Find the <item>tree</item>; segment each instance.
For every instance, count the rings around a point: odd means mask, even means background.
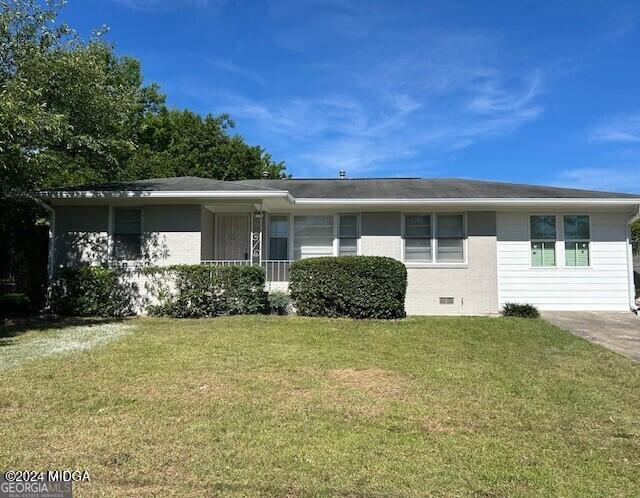
[[[259,178],[264,170],[272,177],[278,177],[284,173],[284,163],[275,163],[261,147],[248,145],[241,136],[229,134],[234,122],[226,115],[203,117],[186,110],[168,110],[157,84],[144,85],[139,62],[132,58],[116,56],[113,46],[104,40],[104,28],[85,42],[68,26],[58,22],[58,14],[66,2],[62,0],[0,0],[0,276],[16,271],[17,266],[24,266],[25,244],[30,244],[26,233],[44,213],[32,200],[33,192],[43,188],[167,176],[188,175],[232,180],[246,178]]]
[[[132,58],[115,56],[114,47],[103,40],[104,29],[85,42],[68,26],[56,23],[59,12],[66,2],[59,0],[0,0],[0,193],[3,197],[45,187],[163,176],[189,175],[223,179],[259,178],[264,170],[272,177],[279,177],[284,172],[284,163],[274,163],[262,148],[248,145],[241,136],[229,135],[234,122],[226,115],[202,117],[190,111],[168,110],[156,84],[144,86],[139,62]]]
[[[56,185],[87,181],[104,181],[117,178],[124,162],[135,150],[135,133],[144,115],[163,104],[164,97],[158,93],[156,86],[143,87],[138,62],[130,58],[114,56],[113,48],[97,36],[84,44],[71,29],[54,23],[62,3],[49,0],[44,5],[34,0],[13,0],[1,3],[0,26],[0,45],[4,46],[0,54],[0,128],[1,188],[5,194]]]
[[[272,178],[279,178],[284,173],[284,164],[272,161],[271,156],[258,146],[250,146],[239,135],[230,135],[229,130],[235,125],[226,113],[219,116],[208,115],[203,117],[188,110],[170,110],[163,108],[158,113],[145,116],[137,148],[127,165],[127,179],[177,176],[195,176],[226,180],[235,180],[261,177],[264,171]]]
[[[640,254],[640,220],[637,220],[632,226],[632,242],[633,250],[634,254]]]

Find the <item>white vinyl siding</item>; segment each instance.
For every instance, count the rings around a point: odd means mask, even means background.
[[[627,220],[629,215],[625,213],[589,213],[591,227],[590,240],[590,267],[565,266],[564,243],[558,244],[557,265],[551,268],[533,267],[531,263],[531,251],[529,235],[529,214],[522,212],[498,212],[497,217],[498,287],[500,303],[513,302],[534,304],[543,310],[614,310],[625,311],[629,309],[629,293],[627,259]],[[560,241],[562,233],[558,233]]]
[[[332,256],[334,253],[334,215],[311,215],[307,216],[294,216],[294,231],[293,240],[294,244],[293,253],[296,260],[312,257],[323,256]]]

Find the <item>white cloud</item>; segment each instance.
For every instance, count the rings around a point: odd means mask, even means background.
[[[237,75],[261,85],[265,83],[265,79],[261,75],[234,62],[222,58],[212,57],[207,57],[203,59],[211,66],[222,71]]]
[[[408,29],[398,29],[415,15],[402,9],[372,8],[370,2],[355,0],[312,1],[303,4],[277,1],[270,4],[269,13],[275,26],[272,41],[288,50],[286,71],[295,72],[297,65],[304,68],[306,78],[291,86],[285,84],[272,92],[263,92],[264,97],[251,97],[217,90],[204,82],[191,82],[186,92],[200,100],[206,108],[226,110],[237,121],[239,131],[276,154],[278,149],[296,175],[304,170],[316,174],[319,169],[335,170],[348,167],[351,173],[386,171],[388,165],[401,159],[404,165],[414,161],[433,162],[481,141],[512,133],[540,116],[544,110],[541,102],[544,74],[537,66],[515,64],[500,38],[482,31],[454,31],[414,24]],[[216,60],[218,68],[241,74],[245,69]]]
[[[634,168],[612,167],[586,167],[566,170],[557,175],[552,184],[557,186],[582,189],[621,192],[640,193],[640,185],[634,177],[636,171]]]
[[[640,112],[630,114],[620,115],[613,118],[602,124],[594,129],[591,134],[591,139],[597,141],[621,142],[626,143],[640,142]]]

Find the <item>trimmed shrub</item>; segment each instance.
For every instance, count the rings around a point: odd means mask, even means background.
[[[269,309],[272,314],[281,315],[286,315],[289,313],[291,305],[291,300],[290,296],[286,292],[278,290],[274,290],[269,293],[268,296]]]
[[[292,263],[290,274],[290,293],[299,314],[305,316],[368,318],[380,318],[389,319],[405,317],[405,298],[407,283],[407,272],[404,264],[392,258],[372,256],[314,257]]]
[[[503,307],[502,312],[503,316],[524,318],[533,319],[539,318],[540,314],[538,310],[535,306],[529,304],[509,303],[505,303]]]
[[[265,273],[263,268],[256,266],[231,266],[221,267],[201,265],[174,265],[176,266],[147,268],[143,271],[148,274],[156,274],[166,286],[168,278],[173,279],[175,291],[160,290],[156,295],[161,304],[149,306],[149,314],[157,316],[168,316],[178,318],[189,318],[210,317],[225,315],[250,314],[264,313],[267,308],[267,300],[265,290]]]
[[[133,285],[125,283],[121,271],[112,268],[94,267],[69,267],[60,269],[56,278],[51,285],[51,309],[55,314],[70,316],[94,316],[117,317],[134,315],[133,299],[137,290]]]
[[[22,293],[10,293],[8,294],[0,295],[0,317],[19,316],[23,316],[33,312],[32,302],[28,296]]]

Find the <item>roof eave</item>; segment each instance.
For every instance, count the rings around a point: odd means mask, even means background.
[[[294,202],[293,198],[288,191],[245,190],[241,191],[146,191],[121,190],[117,191],[43,191],[38,193],[39,197],[46,199],[96,199],[103,198],[107,199],[126,198],[178,199],[244,199],[267,198],[285,198],[290,202]]]
[[[296,198],[296,204],[306,205],[350,204],[367,205],[425,205],[460,204],[515,205],[573,204],[594,205],[640,205],[640,198],[394,198],[323,198]]]

